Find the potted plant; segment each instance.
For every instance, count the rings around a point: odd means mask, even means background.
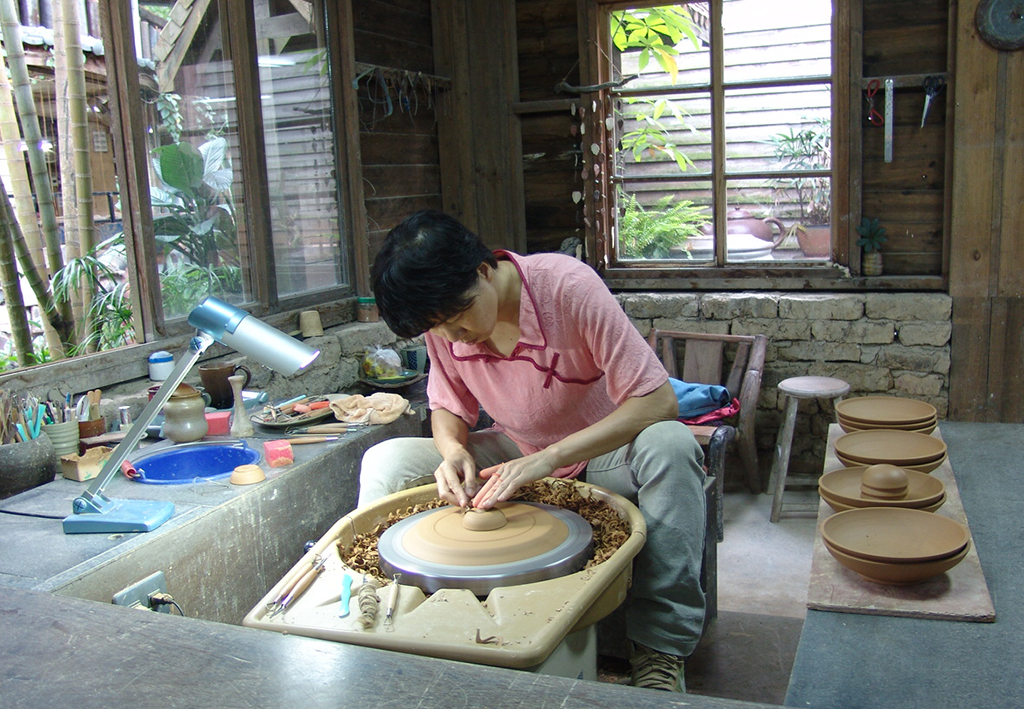
[[[787,233],[796,237],[801,249],[806,256],[815,258],[828,257],[831,252],[831,183],[828,176],[791,176],[774,180],[776,209],[795,206],[798,210],[794,222]],[[767,142],[772,146],[775,158],[784,170],[828,170],[831,166],[831,143],[830,120],[826,118],[817,118],[813,125],[797,130],[790,126],[788,132],[774,134]]]
[[[863,249],[862,264],[862,273],[866,276],[881,276],[883,271],[883,261],[881,251],[882,245],[888,241],[885,235],[886,229],[881,226],[878,218],[871,219],[864,217],[860,225],[855,229],[862,237],[855,243]]]
[[[620,257],[630,259],[654,259],[687,258],[686,243],[688,239],[702,236],[701,228],[708,220],[706,210],[687,200],[675,202],[671,195],[664,196],[653,206],[645,207],[638,202],[635,195],[627,195],[624,200],[625,206],[618,222],[618,245]]]

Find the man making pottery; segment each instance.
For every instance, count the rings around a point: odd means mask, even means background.
[[[699,641],[706,606],[699,582],[705,523],[703,453],[687,427],[675,421],[679,405],[663,367],[594,270],[567,255],[546,253],[525,256],[491,249],[455,219],[438,211],[422,211],[411,216],[389,232],[372,268],[373,289],[381,316],[397,335],[410,338],[424,333],[431,367],[427,386],[433,438],[395,438],[369,448],[362,460],[359,504],[435,479],[440,497],[454,504],[485,509],[510,498],[519,487],[548,476],[584,479],[633,501],[644,515],[648,529],[647,542],[635,560],[633,585],[626,603],[627,635],[632,643],[632,685],[683,692],[682,663]],[[473,432],[481,408],[496,422],[492,428]]]

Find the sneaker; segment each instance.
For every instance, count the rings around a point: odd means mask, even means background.
[[[639,644],[634,644],[634,649],[630,661],[632,672],[631,686],[674,692],[685,693],[683,673],[685,658],[656,651]]]

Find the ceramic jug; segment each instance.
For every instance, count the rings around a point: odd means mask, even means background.
[[[206,402],[200,392],[192,386],[183,383],[179,385],[164,406],[163,411],[165,418],[163,428],[164,437],[177,443],[195,441],[203,438],[208,433],[208,425],[205,415]]]

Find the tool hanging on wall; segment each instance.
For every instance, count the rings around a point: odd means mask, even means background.
[[[892,79],[886,79],[884,83],[885,94],[884,113],[884,161],[890,164],[893,160],[893,132],[894,108],[893,104],[894,82]]]
[[[938,76],[928,76],[924,79],[923,86],[925,97],[924,105],[920,127],[923,128],[933,99],[941,93],[945,86],[944,78]]]
[[[879,126],[883,125],[883,117],[875,107],[875,98],[881,86],[879,80],[873,79],[868,82],[865,92],[865,99],[867,103],[868,109],[867,119],[872,125]]]

